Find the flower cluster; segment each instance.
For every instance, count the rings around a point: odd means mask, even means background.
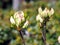
[[[12,17],[11,15],[10,20],[11,24],[13,24],[17,26],[18,28],[19,24],[20,26],[22,22],[26,20],[25,19],[23,11],[20,11],[16,12]],[[22,27],[25,28],[27,26],[28,26],[29,23],[27,19],[26,21]]]
[[[50,10],[47,8],[46,7],[43,11],[42,8],[40,8],[42,7],[38,8],[38,15],[36,16],[36,20],[41,22],[42,23],[45,17],[49,17],[53,15],[54,13],[54,9],[52,7]]]

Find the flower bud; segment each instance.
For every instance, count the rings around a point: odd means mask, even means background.
[[[47,10],[49,9],[45,8],[43,11],[41,8],[41,6],[38,10],[39,13],[41,17],[47,17]]]
[[[52,7],[50,11],[48,9],[48,13],[49,17],[54,14],[54,9]]]
[[[41,17],[45,17],[49,16],[49,17],[54,14],[54,9],[52,7],[51,10],[48,10],[46,7],[43,11],[42,9],[41,6],[38,10],[39,13]]]
[[[10,21],[11,23],[16,25],[18,27],[21,23],[22,22],[25,20],[23,11],[19,11],[15,13],[13,17],[11,15]]]
[[[42,12],[42,8],[40,8],[42,7],[38,8],[38,13],[41,14]]]
[[[15,24],[14,18],[11,16],[10,19],[11,24]]]
[[[45,10],[41,13],[41,17],[47,17],[47,11]]]
[[[43,22],[43,20],[39,14],[36,16],[36,20],[42,22]]]
[[[58,43],[60,43],[60,35],[58,38]]]
[[[24,23],[23,28],[24,28],[28,26],[29,22],[28,20]]]
[[[25,20],[23,11],[19,11],[14,14],[14,18],[16,23],[16,26],[19,26],[20,23]]]

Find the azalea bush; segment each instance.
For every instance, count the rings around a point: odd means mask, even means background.
[[[43,25],[45,21],[47,21],[46,24],[46,31],[45,29],[46,33],[45,32],[46,35],[47,36],[43,35],[46,37],[46,44],[49,45],[60,45],[59,42],[60,44],[60,15],[59,17],[60,12],[59,9],[60,5],[59,7],[60,3],[58,2],[55,3],[57,4],[53,7],[52,5],[51,7],[51,4],[44,2],[35,2],[32,7],[30,6],[29,8],[25,9],[21,10],[23,11],[18,11],[16,12],[12,10],[3,10],[5,11],[1,10],[0,9],[0,14],[1,16],[0,21],[1,19],[0,24],[0,45],[1,45],[6,41],[8,41],[10,45],[23,45],[23,42],[25,42],[26,45],[44,45],[44,40],[42,36],[43,33],[41,33],[45,31],[42,30],[44,30]],[[26,32],[26,36],[25,33],[23,37],[24,37],[24,41],[23,40],[20,35],[20,31],[25,32]],[[42,8],[43,5],[45,8]],[[44,19],[48,18],[47,19],[47,20]]]

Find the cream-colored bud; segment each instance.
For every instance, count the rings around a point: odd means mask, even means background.
[[[48,11],[48,13],[49,17],[54,14],[54,9],[52,7],[50,11]]]
[[[45,10],[41,13],[41,17],[47,17],[47,11]]]
[[[43,20],[40,16],[40,21],[42,24]]]
[[[41,12],[42,17],[47,17],[48,15],[49,9],[47,8],[45,8],[42,13]]]
[[[58,43],[60,43],[60,35],[58,38]]]
[[[24,14],[23,11],[19,11],[14,14],[14,18],[18,18],[16,19],[20,18],[20,19],[24,18]]]
[[[41,14],[42,10],[41,6],[39,9],[38,7],[38,13]]]
[[[29,22],[28,20],[24,23],[23,28],[24,28],[28,26]]]
[[[21,22],[21,19],[16,19],[15,21],[16,23],[17,28],[20,24]]]
[[[51,11],[51,15],[55,14],[54,13],[54,9],[52,7],[50,13]]]
[[[40,7],[39,10],[38,10],[41,17],[47,17],[48,16],[47,13],[48,13],[47,10],[49,9],[45,8],[42,12],[42,9]]]
[[[14,15],[15,23],[16,21],[16,26],[19,26],[20,23],[25,20],[23,11],[17,11]]]
[[[36,17],[36,20],[39,21],[40,20],[40,16],[39,13]]]
[[[11,24],[15,24],[14,18],[11,16],[10,19]]]
[[[19,18],[20,14],[22,16],[24,16],[24,15],[23,11],[17,11],[14,15],[14,17],[18,16]]]
[[[43,22],[43,20],[39,14],[36,16],[36,20],[42,22]]]

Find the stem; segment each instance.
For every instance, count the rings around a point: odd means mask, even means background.
[[[44,45],[46,45],[46,22],[44,22],[42,30],[42,34]]]
[[[19,27],[17,27],[17,29],[20,33],[20,34],[22,41],[23,45],[25,45],[25,41],[23,35],[23,33]]]
[[[23,45],[25,45],[25,41],[23,36],[23,32],[21,31],[20,30],[20,35],[22,39]]]

